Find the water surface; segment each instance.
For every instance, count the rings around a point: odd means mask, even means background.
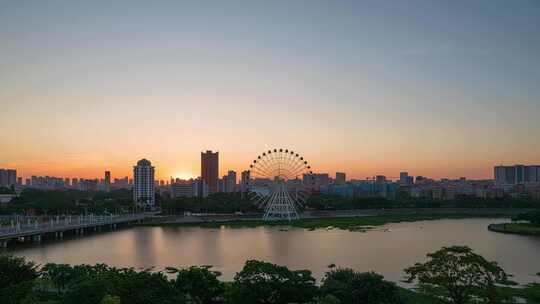
[[[285,229],[277,227],[239,228],[224,228],[215,229],[192,227],[137,227],[111,232],[106,232],[55,242],[46,242],[40,245],[19,246],[10,249],[14,254],[24,256],[41,264],[49,262],[74,264],[87,263],[106,263],[112,266],[163,269],[168,266],[214,265],[214,269],[221,271],[225,280],[230,280],[248,259],[258,259],[289,266],[294,269],[311,269],[319,279],[330,263],[363,271],[375,271],[382,274],[389,280],[398,281],[403,279],[403,269],[425,259],[425,254],[445,246],[458,245],[467,245],[490,260],[495,260],[508,272],[514,275],[515,280],[522,283],[540,280],[535,274],[540,271],[540,238],[491,232],[487,230],[487,224],[508,221],[503,219],[449,219],[441,220],[391,224],[378,227],[367,233],[324,229],[312,231],[296,228]]]

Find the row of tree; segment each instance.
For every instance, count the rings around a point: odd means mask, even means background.
[[[50,190],[24,189],[19,196],[8,204],[0,208],[0,214],[26,213],[43,214],[70,214],[116,212],[129,210],[134,207],[131,190],[122,189],[109,192],[69,190]],[[312,195],[303,208],[315,210],[343,210],[389,208],[527,208],[539,208],[540,204],[534,201],[519,199],[480,199],[463,197],[449,201],[438,201],[423,199],[388,200],[381,198],[348,198],[326,195]],[[205,198],[165,198],[156,193],[156,201],[165,214],[181,214],[185,212],[200,213],[231,213],[240,212],[247,213],[260,212],[259,208],[250,200],[238,193],[217,193]]]
[[[94,191],[64,190],[54,190],[24,189],[19,196],[15,198],[8,204],[0,208],[0,213],[7,214],[11,214],[15,213],[22,214],[31,213],[39,215],[44,214],[75,214],[90,213],[101,214],[107,212],[113,212],[123,210],[127,210],[133,206],[132,191],[123,189],[115,190],[110,192]]]
[[[540,211],[532,211],[528,212],[520,214],[514,218],[514,220],[527,221],[533,224],[535,224],[540,225]]]
[[[415,303],[405,299],[403,290],[394,283],[385,280],[382,276],[372,272],[362,273],[346,268],[335,268],[332,264],[319,286],[309,270],[291,270],[286,267],[254,260],[248,261],[232,282],[223,282],[218,279],[219,273],[211,270],[211,267],[167,268],[165,273],[148,270],[137,271],[131,268],[114,268],[103,264],[93,265],[80,265],[48,264],[41,268],[23,258],[5,255],[0,257],[0,303],[12,304],[33,303],[115,304],[122,303],[137,304],[172,303],[211,304],[215,303],[260,304],[310,303],[331,304],[386,304]],[[508,276],[495,262],[491,262],[476,254],[469,247],[453,246],[428,254],[428,261],[405,269],[408,283],[416,282],[419,292],[424,293],[432,303],[500,303],[505,299],[498,291],[499,286],[510,284]]]
[[[231,213],[240,212],[247,213],[260,212],[260,209],[250,200],[245,196],[243,196],[239,193],[216,193],[205,198],[193,197],[182,197],[171,199],[162,199],[161,203],[160,203],[163,214],[183,214],[184,212],[201,213]]]
[[[0,187],[0,194],[15,194],[16,192],[14,186],[9,186],[11,187]]]
[[[318,210],[341,210],[362,209],[385,208],[540,208],[540,202],[529,199],[508,198],[488,199],[479,198],[464,196],[458,197],[452,200],[436,200],[424,198],[388,200],[383,198],[351,198],[329,195],[313,195],[307,202],[306,207]]]
[[[448,201],[443,201],[427,199],[419,199],[389,200],[382,198],[347,198],[329,195],[312,195],[307,201],[303,208],[314,210],[342,210],[375,209],[385,208],[386,209],[409,208],[540,208],[540,203],[535,201],[520,199],[483,199],[463,197]],[[210,213],[259,212],[261,211],[249,200],[239,194],[215,194],[205,198],[186,198],[164,199],[160,202],[164,214],[182,214],[187,211],[189,212],[202,213],[206,212]]]

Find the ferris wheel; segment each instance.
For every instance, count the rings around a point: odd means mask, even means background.
[[[291,150],[285,149],[273,149],[265,152],[258,156],[250,165],[248,170],[249,174],[247,190],[252,200],[262,209],[264,209],[263,220],[292,220],[299,219],[299,210],[305,203],[309,195],[313,179],[313,173],[309,164],[301,155]]]

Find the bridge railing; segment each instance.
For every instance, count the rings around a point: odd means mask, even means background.
[[[13,234],[18,234],[32,232],[46,232],[52,230],[60,230],[63,228],[82,228],[87,226],[91,226],[111,224],[132,220],[141,219],[146,216],[143,214],[124,214],[120,215],[116,214],[102,215],[97,215],[90,214],[86,215],[73,216],[71,215],[49,217],[45,218],[39,217],[26,217],[20,216],[13,219],[8,223],[0,224],[0,237]]]

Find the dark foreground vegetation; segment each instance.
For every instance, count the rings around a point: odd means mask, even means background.
[[[27,214],[44,215],[92,213],[96,214],[126,212],[132,212],[135,207],[132,201],[132,194],[131,190],[122,189],[109,192],[69,190],[50,190],[24,189],[20,194],[8,204],[0,207],[0,214]],[[540,208],[540,202],[528,199],[505,198],[495,199],[481,199],[469,197],[459,197],[453,200],[410,199],[390,200],[379,198],[345,198],[337,196],[323,195],[314,195],[309,198],[304,207],[307,210],[345,210],[378,209],[421,208]],[[250,200],[238,193],[231,194],[223,193],[218,193],[205,198],[180,198],[170,199],[156,194],[156,202],[161,207],[163,214],[174,215],[182,214],[186,212],[199,213],[231,214],[236,212],[247,213],[257,213],[261,210]],[[4,191],[11,193],[12,189],[4,189]]]
[[[540,284],[530,284],[523,288],[512,288],[507,274],[494,262],[487,261],[467,247],[455,246],[443,248],[435,253],[428,254],[426,263],[418,263],[404,270],[407,282],[416,284],[417,289],[411,290],[398,287],[395,283],[384,280],[382,276],[372,272],[361,273],[347,268],[336,268],[333,264],[318,285],[309,270],[291,270],[286,267],[254,260],[247,261],[242,270],[236,274],[232,282],[218,281],[219,273],[211,270],[211,267],[169,268],[164,272],[109,267],[103,264],[74,266],[59,264],[47,264],[40,267],[24,259],[7,255],[0,256],[0,303],[13,304],[39,303],[44,304],[72,303],[81,304],[111,304],[128,303],[132,304],[175,303],[210,304],[216,303],[263,304],[307,303],[332,304],[359,304],[442,303],[464,304],[469,303],[512,303],[514,297],[520,297],[526,303],[540,303]]]

